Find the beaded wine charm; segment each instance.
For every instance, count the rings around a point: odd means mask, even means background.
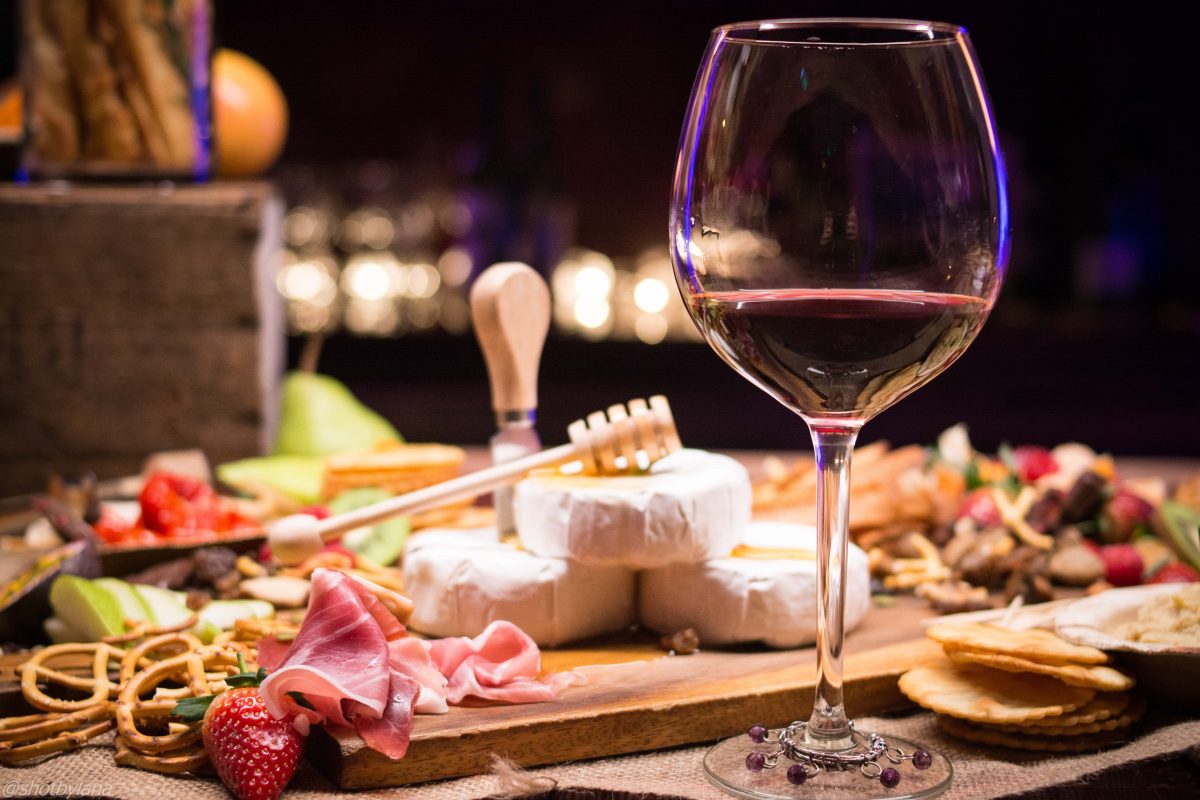
[[[864,736],[855,732],[851,721],[851,735],[858,746],[848,751],[826,751],[802,745],[806,722],[795,722],[774,733],[762,724],[751,725],[747,734],[750,740],[757,744],[776,742],[779,748],[771,752],[752,751],[745,757],[746,768],[753,772],[777,768],[784,757],[793,762],[787,767],[786,778],[792,785],[801,785],[821,772],[847,771],[856,769],[867,778],[878,779],[884,787],[890,789],[896,787],[901,781],[900,771],[893,766],[883,766],[878,762],[881,757],[898,766],[909,760],[916,770],[926,770],[934,763],[929,751],[918,749],[906,755],[900,748],[888,746],[884,738],[875,733]]]

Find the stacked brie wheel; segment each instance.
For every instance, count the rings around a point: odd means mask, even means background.
[[[508,619],[523,628],[541,645],[553,645],[623,629],[635,621],[664,634],[695,627],[703,646],[761,641],[772,647],[796,647],[815,641],[815,532],[807,526],[750,522],[751,488],[746,468],[731,458],[698,450],[681,450],[655,463],[645,475],[601,478],[548,472],[532,476],[516,486],[514,511],[520,543],[502,541],[495,530],[419,532],[410,539],[404,560],[404,584],[416,607],[409,624],[415,631],[435,635],[476,635],[494,619]],[[846,624],[848,630],[863,616],[869,603],[867,558],[853,545],[848,562]]]
[[[620,630],[635,622],[635,577],[633,571],[622,567],[585,565],[573,560],[539,557],[511,543],[502,542],[496,528],[472,530],[425,530],[411,537],[404,558],[404,586],[415,608],[407,625],[421,633],[438,636],[476,636],[494,620],[503,619],[514,623],[541,645],[549,646]]]

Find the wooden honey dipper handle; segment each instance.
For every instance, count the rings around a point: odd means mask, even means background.
[[[637,471],[682,447],[666,398],[654,395],[648,402],[640,399],[612,406],[606,412],[596,412],[568,426],[571,442],[411,492],[319,521],[309,515],[296,515],[284,518],[270,527],[268,534],[274,557],[284,565],[295,564],[319,550],[323,543],[353,529],[374,524],[395,516],[414,513],[471,498],[516,481],[532,470],[580,461],[584,472],[595,474],[613,474]]]

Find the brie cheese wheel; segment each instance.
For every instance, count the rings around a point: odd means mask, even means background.
[[[635,575],[630,569],[610,566],[590,566],[564,559],[540,557],[501,540],[496,528],[466,530],[430,529],[416,533],[409,538],[403,562],[403,586],[415,606],[407,627],[431,636],[478,636],[493,620],[507,620],[517,625],[543,647],[624,629],[635,621]]]
[[[674,563],[695,563],[730,554],[751,517],[751,484],[746,468],[732,458],[699,450],[680,450],[658,461],[643,475],[601,477],[550,472],[536,473],[515,486],[515,521],[520,540],[530,551],[546,557],[569,558],[592,565],[619,565],[632,568],[652,568]]]
[[[639,576],[639,614],[642,624],[665,635],[690,627],[697,631],[702,646],[762,642],[771,647],[790,648],[811,644],[816,640],[816,529],[810,526],[776,522],[752,522],[732,556],[692,565],[678,564],[642,572]],[[851,543],[847,559],[845,628],[848,632],[863,618],[870,606],[870,581],[867,555]]]

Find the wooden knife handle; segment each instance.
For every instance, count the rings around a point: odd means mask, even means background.
[[[551,311],[549,290],[543,278],[529,266],[515,262],[506,262],[491,266],[481,274],[470,291],[470,304],[475,332],[483,352],[490,380],[493,409],[498,412],[535,410],[537,406],[537,377],[542,350],[549,328]]]

